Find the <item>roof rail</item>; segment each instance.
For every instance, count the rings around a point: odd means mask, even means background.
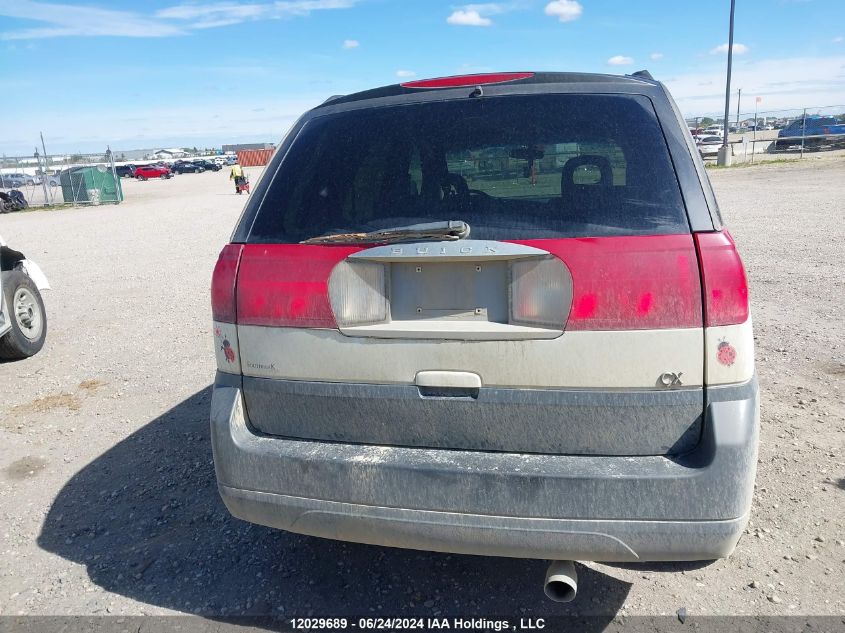
[[[654,81],[654,78],[648,70],[643,69],[635,72],[630,75],[631,77],[635,77],[649,80]]]
[[[346,95],[333,95],[324,100],[324,102],[320,105],[324,105],[329,103]]]

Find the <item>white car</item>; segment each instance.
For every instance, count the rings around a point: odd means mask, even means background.
[[[717,136],[722,137],[724,132],[723,127],[712,126],[705,129],[702,136]]]
[[[717,155],[719,148],[723,142],[723,138],[720,136],[707,135],[698,138],[696,144],[700,154],[704,158],[712,157]]]
[[[16,360],[33,356],[42,349],[46,338],[47,324],[46,312],[40,292],[50,287],[45,275],[33,261],[28,259],[21,252],[11,249],[0,236],[0,360]]]

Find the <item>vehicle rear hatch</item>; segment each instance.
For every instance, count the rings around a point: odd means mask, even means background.
[[[662,455],[689,452],[700,439],[703,409],[703,331],[699,266],[680,188],[654,108],[647,97],[628,94],[537,94],[413,103],[391,107],[338,109],[309,119],[283,158],[271,164],[267,185],[244,244],[227,246],[231,270],[238,269],[232,304],[238,325],[227,341],[237,355],[248,417],[256,431],[282,437],[394,446],[587,455]]]

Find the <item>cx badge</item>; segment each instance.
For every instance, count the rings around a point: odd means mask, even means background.
[[[675,373],[671,372],[666,372],[660,375],[658,380],[659,384],[665,387],[677,387],[682,386],[681,375],[682,377],[683,372],[679,372]]]

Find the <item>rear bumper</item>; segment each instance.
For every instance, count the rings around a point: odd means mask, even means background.
[[[238,376],[218,374],[212,404],[211,431],[220,494],[232,514],[244,520],[315,536],[382,545],[448,552],[517,557],[614,561],[705,560],[729,556],[744,528],[750,507],[756,461],[758,425],[758,392],[756,379],[739,387],[709,389],[702,440],[694,451],[678,458],[542,455],[373,446],[287,439],[262,435],[252,430],[245,414]]]

